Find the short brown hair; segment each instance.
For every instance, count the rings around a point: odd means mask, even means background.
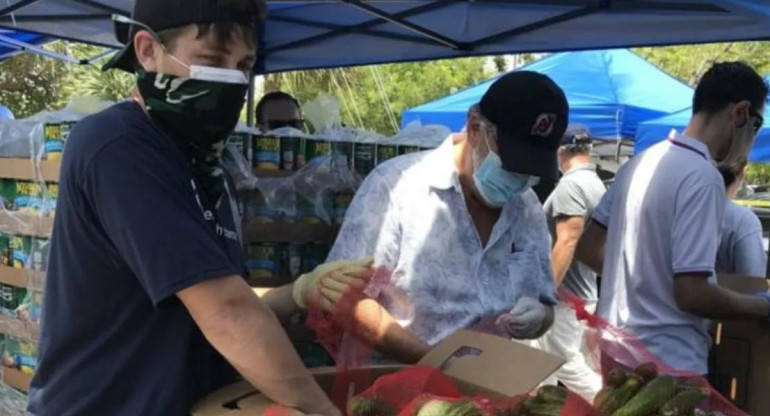
[[[255,23],[246,24],[230,22],[208,23],[197,23],[197,37],[198,39],[208,36],[213,31],[215,41],[218,47],[224,47],[226,44],[234,39],[241,39],[251,48],[255,48],[255,35],[257,28],[257,24],[264,22],[267,14],[267,8],[264,0],[219,0],[222,6],[226,6],[243,15],[255,17]],[[183,27],[164,30],[158,33],[161,42],[172,50],[176,41],[183,33],[187,28],[187,26]]]

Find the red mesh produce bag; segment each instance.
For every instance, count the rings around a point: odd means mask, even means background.
[[[603,319],[595,315],[588,313],[585,309],[585,301],[561,289],[559,295],[560,299],[575,309],[577,317],[586,324],[586,343],[590,353],[586,360],[594,362],[601,371],[605,386],[610,385],[611,371],[616,370],[631,372],[644,364],[646,368],[656,368],[659,374],[674,377],[681,389],[686,387],[705,389],[709,396],[702,401],[698,408],[705,411],[718,412],[725,416],[749,416],[746,412],[739,409],[710,385],[707,380],[699,375],[677,370],[671,367],[648,350],[643,342],[627,331],[613,326]],[[640,369],[641,374],[646,371]]]

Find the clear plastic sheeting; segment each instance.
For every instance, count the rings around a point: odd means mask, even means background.
[[[58,193],[58,182],[60,163],[70,130],[88,111],[63,110],[55,112],[44,112],[27,119],[15,121],[0,121],[0,371],[6,384],[0,383],[0,415],[23,415],[26,402],[24,395],[15,390],[25,390],[37,366],[37,350],[43,301],[43,290],[50,243],[50,237]],[[83,110],[98,110],[96,103],[84,101],[76,106]]]
[[[0,384],[0,416],[24,416],[26,407],[27,400],[27,396],[1,383]],[[2,369],[0,367],[0,374],[2,373]]]

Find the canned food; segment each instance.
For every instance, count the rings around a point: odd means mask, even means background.
[[[331,142],[327,140],[312,139],[308,139],[306,143],[306,155],[305,157],[306,163],[311,163],[316,158],[330,155],[332,152]]]
[[[328,245],[320,243],[310,243],[302,246],[301,248],[302,268],[301,266],[302,273],[310,272],[320,265],[326,262],[330,249]]]
[[[282,270],[282,265],[285,264],[286,252],[286,246],[275,243],[252,243],[247,246],[246,255],[246,264],[251,279],[275,279],[279,278]]]
[[[13,210],[23,210],[40,211],[44,208],[43,199],[44,194],[42,184],[36,181],[17,180],[16,183],[16,193],[13,205]]]
[[[376,161],[376,145],[373,143],[353,143],[353,160],[352,164],[355,171],[363,176],[367,175],[374,169]]]
[[[12,179],[0,179],[0,209],[12,210],[16,196],[16,180]]]
[[[307,152],[307,145],[308,141],[306,138],[296,137],[294,140],[294,164],[295,170],[302,169],[307,163],[307,158],[306,160]]]
[[[47,193],[43,197],[43,209],[47,211],[51,212],[55,211],[56,207],[56,202],[58,197],[58,193],[59,187],[58,183],[47,183],[46,186]]]
[[[378,165],[390,159],[394,158],[398,156],[398,145],[377,145],[377,159],[376,163]]]
[[[280,137],[281,161],[281,169],[285,171],[292,171],[296,170],[296,163],[295,152],[296,148],[295,141],[296,139],[292,137]]]
[[[10,244],[9,244],[12,263],[11,266],[17,269],[22,269],[30,266],[29,258],[31,251],[31,236],[12,235],[10,239]]]
[[[271,170],[279,170],[281,163],[281,145],[280,140],[277,136],[259,135],[255,135],[253,156],[254,160],[254,167],[258,169]]]
[[[32,237],[31,240],[29,263],[28,267],[34,270],[41,271],[45,271],[47,267],[49,248],[49,239],[37,238]]]
[[[44,127],[44,155],[46,160],[60,160],[64,149],[64,140],[62,132],[62,123],[47,123]],[[69,128],[67,128],[67,137],[69,133]]]
[[[281,212],[270,205],[262,193],[256,190],[248,194],[247,199],[247,210],[248,216],[254,219],[258,223],[267,224],[279,222],[282,218]]]
[[[236,148],[239,153],[251,164],[250,156],[249,151],[251,147],[251,134],[244,132],[233,132],[228,139],[228,145],[231,145]]]
[[[336,224],[341,225],[343,222],[347,211],[352,202],[354,196],[354,192],[341,192],[336,194],[335,195],[333,209],[334,214],[333,217],[333,222]]]
[[[416,153],[421,151],[421,147],[414,145],[402,145],[398,146],[398,153],[399,155],[403,155],[412,153]]]
[[[301,255],[300,246],[295,244],[291,244],[287,246],[288,266],[288,271],[290,276],[292,280],[298,277],[301,273]]]
[[[318,211],[315,202],[298,193],[296,195],[296,206],[297,222],[305,224],[319,224],[323,223],[322,217]]]
[[[27,293],[26,289],[8,285],[0,284],[0,306],[4,315],[16,316],[16,311],[24,302]]]
[[[336,156],[343,156],[347,164],[348,169],[352,168],[353,160],[353,143],[345,141],[336,141],[332,143],[332,153]]]
[[[10,251],[10,236],[6,234],[0,233],[0,266],[12,266],[11,256]]]

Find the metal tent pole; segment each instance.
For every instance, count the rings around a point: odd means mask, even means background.
[[[249,87],[247,99],[247,125],[252,128],[255,124],[255,103],[256,85],[255,81],[256,77],[252,75],[249,82]]]

